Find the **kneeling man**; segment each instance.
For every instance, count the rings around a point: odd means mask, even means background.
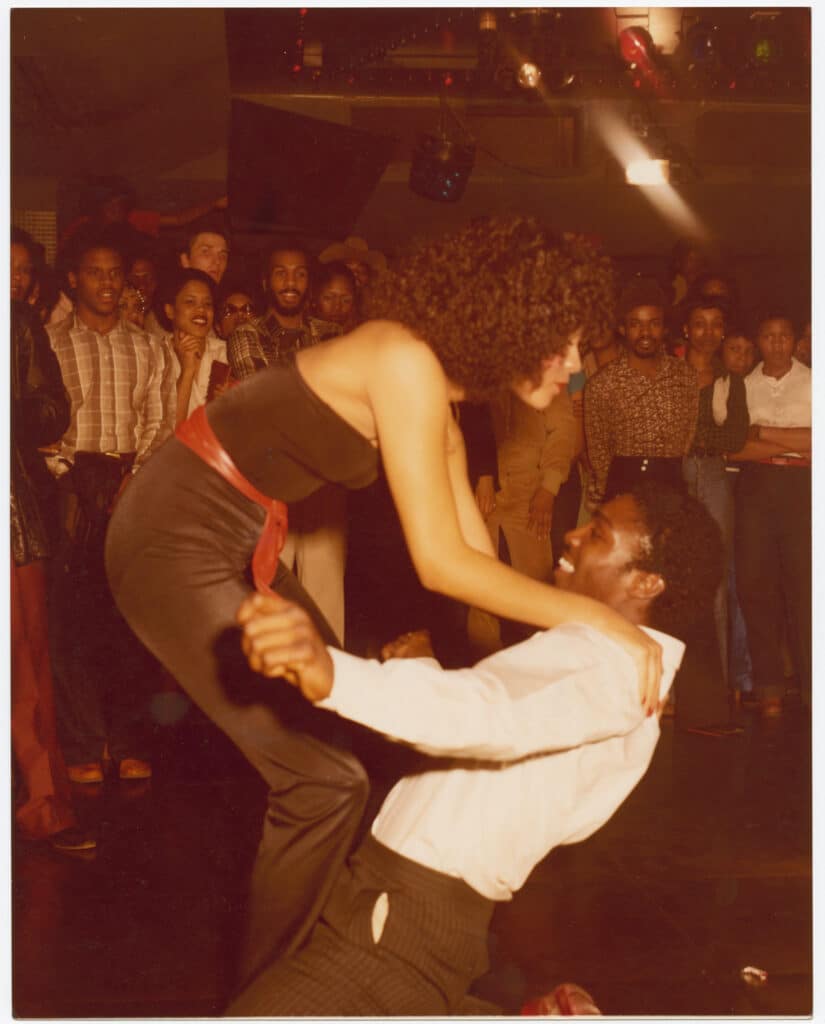
[[[283,600],[255,595],[240,610],[246,654],[254,668],[268,676],[285,675],[315,704],[442,759],[430,770],[401,779],[389,793],[371,827],[371,833],[347,862],[307,943],[296,954],[267,966],[227,1010],[231,1016],[297,1016],[443,1015],[458,1012],[471,983],[486,970],[487,929],[496,901],[509,900],[553,847],[586,839],[609,819],[646,772],[659,737],[659,716],[646,717],[638,702],[637,672],[629,655],[585,622],[544,631],[465,670],[445,671],[430,659],[371,662],[325,646],[304,610]],[[661,486],[643,484],[605,504],[587,525],[568,534],[556,578],[557,586],[601,600],[655,637],[664,651],[660,698],[666,698],[685,646],[671,634],[687,627],[695,612],[709,606],[721,576],[722,552],[718,528],[699,501]]]

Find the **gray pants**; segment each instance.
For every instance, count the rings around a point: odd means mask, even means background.
[[[400,856],[369,836],[340,872],[329,899],[308,943],[298,953],[271,964],[227,1009],[228,1016],[412,1016],[462,1013],[469,984],[487,970],[487,932],[494,905],[460,880],[439,873]]]

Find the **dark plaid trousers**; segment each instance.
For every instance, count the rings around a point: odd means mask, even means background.
[[[487,932],[495,903],[481,896],[461,880],[443,875],[397,854],[368,836],[342,869],[323,912],[307,944],[293,956],[275,961],[227,1008],[228,1016],[331,1016],[440,1015],[461,1012],[470,983],[487,970]]]

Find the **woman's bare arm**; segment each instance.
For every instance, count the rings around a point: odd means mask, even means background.
[[[648,710],[656,709],[661,671],[661,651],[657,644],[617,613],[599,602],[534,581],[468,544],[462,531],[445,450],[449,405],[448,383],[434,353],[422,342],[401,336],[377,347],[368,374],[367,390],[374,414],[385,470],[413,562],[423,586],[495,614],[545,628],[572,621],[586,622],[618,640],[632,654],[639,670],[643,702]]]
[[[495,553],[489,532],[486,527],[477,502],[470,487],[467,466],[466,448],[460,428],[454,421],[448,421],[447,449],[448,474],[458,516],[461,533],[467,545],[484,554],[495,558]]]

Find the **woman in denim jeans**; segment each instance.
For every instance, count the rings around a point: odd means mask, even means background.
[[[718,359],[725,333],[727,310],[720,298],[699,296],[688,301],[683,331],[686,341],[686,359],[699,374],[700,400],[696,433],[689,452],[683,460],[683,474],[690,494],[702,502],[720,526],[724,540],[726,563],[723,579],[714,601],[714,617],[723,678],[728,686],[728,621],[727,570],[732,552],[733,534],[733,494],[726,468],[726,454],[741,450],[747,437],[749,422],[743,376],[733,373],[727,373]]]

